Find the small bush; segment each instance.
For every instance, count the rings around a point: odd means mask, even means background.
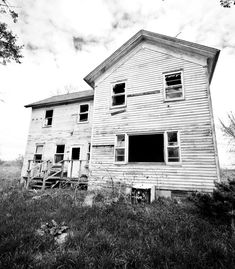
[[[234,216],[233,213],[235,209],[235,180],[228,180],[227,182],[219,183],[216,184],[216,188],[213,192],[212,194],[204,193],[193,193],[190,198],[203,215],[226,224],[230,224]]]

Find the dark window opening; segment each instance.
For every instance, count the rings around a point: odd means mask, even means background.
[[[34,161],[36,162],[40,162],[42,159],[42,154],[35,154],[34,157]]]
[[[80,158],[80,148],[72,148],[72,158],[71,156],[72,160],[79,160]]]
[[[129,136],[129,162],[164,162],[164,135],[162,134],[154,134],[152,135],[147,135]]]
[[[79,121],[80,122],[84,122],[88,121],[89,105],[87,104],[83,105],[80,105]]]
[[[125,91],[125,83],[118,83],[114,85],[113,89],[113,93],[116,94],[124,93]]]
[[[113,106],[116,106],[125,104],[125,95],[120,95],[116,96],[113,96]]]
[[[117,106],[126,104],[125,103],[125,83],[118,83],[113,86],[112,101],[112,106]]]
[[[91,143],[88,143],[88,148],[87,157],[87,161],[91,160],[90,159]]]
[[[55,159],[55,163],[62,162],[60,161],[64,160],[64,157],[65,145],[57,145],[56,150]]]
[[[52,124],[53,114],[53,110],[47,110],[45,116],[45,126],[51,126]]]
[[[144,189],[132,188],[131,197],[132,204],[139,204],[148,203],[149,205],[150,201],[151,189]]]

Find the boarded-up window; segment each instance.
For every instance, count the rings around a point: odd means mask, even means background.
[[[182,76],[182,72],[180,71],[178,72],[171,73],[167,74],[164,74],[165,94],[165,100],[180,99],[184,98],[183,97],[183,89]]]
[[[176,130],[175,132],[167,132],[167,161],[170,162],[180,162],[180,153],[179,138],[179,134]]]
[[[129,158],[129,162],[164,162],[164,134],[152,134],[150,135],[130,135],[129,138],[129,148],[128,152]]]
[[[65,145],[57,145],[56,147],[55,162],[56,163],[61,162],[64,158]]]
[[[126,85],[125,82],[121,82],[123,83],[117,83],[112,86],[112,106],[118,106],[125,105],[126,101],[125,86]]]
[[[52,125],[53,114],[53,110],[47,110],[45,114],[45,116],[44,127],[48,127]]]
[[[88,121],[89,109],[89,105],[87,104],[83,104],[85,105],[80,105],[79,120],[79,122],[86,122]]]
[[[43,145],[36,145],[36,148],[34,156],[34,161],[37,162],[41,162],[42,160],[43,149]]]
[[[115,162],[125,162],[125,150],[126,138],[125,134],[120,134],[122,135],[118,135],[116,136],[115,151]]]

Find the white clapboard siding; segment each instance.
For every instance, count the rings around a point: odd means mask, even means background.
[[[27,143],[26,150],[22,172],[22,176],[26,176],[28,161],[33,159],[36,148],[36,144],[44,144],[43,155],[43,160],[53,160],[56,149],[56,144],[65,144],[65,148],[64,159],[70,159],[70,153],[71,146],[78,145],[84,146],[81,152],[81,159],[85,160],[87,156],[88,145],[91,141],[92,115],[93,107],[93,101],[88,101],[86,102],[80,102],[63,105],[52,106],[50,107],[36,108],[32,109],[32,113]],[[79,108],[80,104],[89,104],[89,121],[86,123],[79,123],[78,120]],[[53,108],[53,115],[52,126],[47,128],[43,127],[43,124],[45,116],[45,111]]]
[[[146,48],[142,48],[130,57],[126,55],[126,59],[111,72],[98,81],[95,86],[95,98],[93,120],[91,169],[93,175],[101,181],[110,180],[116,180],[128,183],[145,183],[152,184],[161,189],[176,190],[191,190],[211,191],[214,186],[214,181],[218,180],[216,161],[216,155],[213,138],[213,129],[211,123],[210,103],[208,97],[208,80],[206,68],[196,62],[179,58]],[[154,163],[138,163],[114,164],[114,152],[115,134],[161,133],[168,130],[178,130],[180,134],[181,152],[182,163],[171,165]],[[185,95],[185,100],[172,102],[164,102],[162,72],[183,70],[183,75]],[[110,109],[111,89],[111,83],[122,79],[126,81],[127,105],[124,112],[112,115],[113,110]],[[140,93],[156,91],[156,93],[138,96],[127,96]]]

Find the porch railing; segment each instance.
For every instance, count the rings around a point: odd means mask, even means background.
[[[28,163],[26,188],[28,188],[31,181],[36,178],[42,178],[42,189],[45,189],[46,183],[47,180],[53,178],[57,177],[62,180],[66,178],[67,180],[76,179],[80,179],[83,174],[88,174],[88,167],[89,165],[88,160],[72,160],[68,159],[66,160],[62,160],[59,162],[53,164],[50,160],[42,161],[29,160]]]

